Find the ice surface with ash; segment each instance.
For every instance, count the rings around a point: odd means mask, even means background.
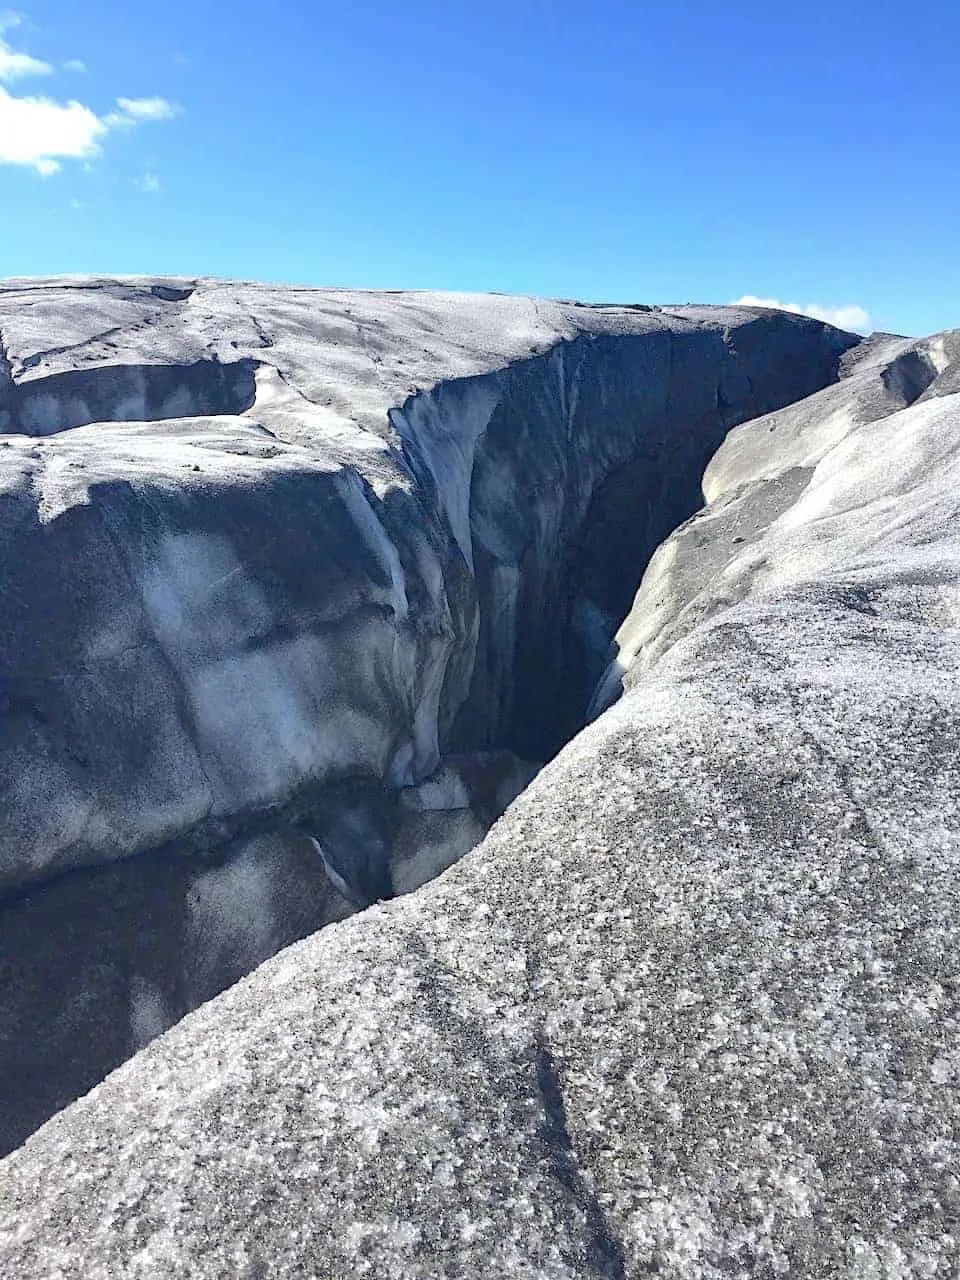
[[[162,1036],[0,1163],[0,1271],[14,1279],[136,1276],[621,1277],[657,1274],[684,1280],[776,1275],[874,1280],[956,1276],[960,1267],[960,755],[960,653],[956,459],[960,453],[960,397],[954,386],[956,335],[945,335],[905,364],[903,346],[864,352],[838,387],[773,420],[762,416],[731,434],[707,471],[709,507],[675,532],[651,567],[627,622],[618,678],[626,691],[533,780],[479,847],[429,886],[336,924],[287,949]],[[420,804],[455,801],[454,782],[439,777]],[[794,440],[778,464],[773,435]]]

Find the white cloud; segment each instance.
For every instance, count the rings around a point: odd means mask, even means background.
[[[161,184],[158,176],[151,172],[147,172],[140,178],[136,180],[135,185],[144,192],[150,194],[155,194],[160,192],[161,188]]]
[[[51,74],[53,69],[50,64],[27,54],[15,52],[0,38],[0,81],[10,82],[27,76],[46,75]],[[0,25],[0,31],[5,29]]]
[[[0,163],[31,167],[45,177],[58,171],[62,159],[84,160],[98,155],[100,142],[108,131],[108,125],[87,107],[76,101],[61,103],[38,97],[14,97],[0,85]]]
[[[88,106],[76,100],[64,102],[41,96],[17,96],[0,84],[0,163],[29,167],[45,178],[57,172],[65,160],[90,161],[99,155],[104,138],[113,130],[134,128],[142,124],[168,120],[179,113],[180,108],[162,97],[117,98],[117,109],[101,116]],[[50,74],[53,69],[49,64],[13,50],[0,38],[0,83],[29,75]],[[0,13],[0,34],[19,25],[20,19],[15,13]],[[74,60],[63,65],[74,71],[84,71],[84,63]]]
[[[825,307],[815,303],[803,305],[771,298],[763,298],[752,295],[745,295],[735,300],[734,305],[757,306],[777,309],[798,314],[806,315],[845,330],[867,332],[871,326],[871,318],[868,312],[860,306],[851,304],[837,307]]]
[[[161,97],[154,97],[135,99],[122,97],[117,99],[117,104],[122,115],[133,121],[159,121],[171,119],[179,113],[179,106]]]
[[[86,73],[87,67],[83,61],[78,59],[70,59],[63,64],[63,70],[80,74]]]

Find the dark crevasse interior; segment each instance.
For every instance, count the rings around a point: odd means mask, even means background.
[[[840,355],[854,340],[813,325],[779,352],[769,319],[764,326],[767,344],[747,326],[734,337],[712,330],[679,333],[660,330],[638,341],[620,337],[581,338],[564,345],[552,360],[529,361],[496,375],[498,402],[474,454],[470,493],[470,524],[480,623],[473,682],[451,736],[458,749],[503,748],[525,759],[548,761],[583,725],[591,694],[608,659],[613,635],[628,611],[646,565],[659,544],[702,505],[700,479],[709,460],[731,427],[811,394],[836,379]],[[414,453],[413,466],[423,472],[425,462]]]
[[[476,842],[528,776],[518,761],[544,762],[578,731],[613,637],[655,547],[701,505],[700,479],[707,462],[731,426],[814,392],[836,378],[840,354],[852,341],[812,323],[777,347],[776,321],[767,320],[754,331],[656,331],[641,338],[581,338],[506,370],[425,392],[444,427],[456,437],[459,413],[479,385],[496,404],[476,442],[468,477],[470,575],[448,529],[441,564],[460,629],[475,628],[476,644],[458,635],[438,711],[443,782],[424,785],[463,789],[470,803],[459,808],[373,776],[345,777],[272,813],[260,811],[223,826],[219,844],[212,826],[200,846],[188,833],[177,846],[63,874],[0,903],[0,1155],[187,1011],[208,1000],[282,947],[400,887],[391,856],[453,841],[462,852]],[[187,386],[190,413],[239,413],[253,395],[253,363],[202,365],[167,373],[133,370],[91,392],[87,373],[65,383],[68,425],[113,417],[148,417],[188,404],[170,398]],[[422,497],[385,498],[376,519],[392,534],[406,566],[421,552],[402,547],[417,519],[415,505],[444,513],[446,478],[401,421],[400,444]],[[311,508],[302,501],[277,503],[291,521],[283,536],[299,548]],[[342,559],[358,567],[349,529],[344,529]],[[255,533],[239,515],[234,544]],[[407,589],[417,609],[417,574],[409,571]]]

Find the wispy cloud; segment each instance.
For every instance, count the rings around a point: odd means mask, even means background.
[[[6,29],[0,21],[0,81],[9,82],[30,76],[47,75],[53,73],[53,67],[48,63],[25,53],[15,52],[2,38],[2,32]]]
[[[121,97],[116,100],[119,110],[110,114],[107,119],[114,127],[122,127],[144,122],[156,122],[172,119],[181,111],[178,105],[162,97],[152,97],[136,99]]]
[[[104,139],[113,131],[171,119],[181,111],[177,105],[161,97],[117,98],[115,109],[103,115],[78,100],[61,101],[45,96],[28,96],[16,94],[4,86],[27,76],[51,75],[54,69],[49,63],[15,50],[2,38],[5,33],[19,26],[21,21],[17,14],[0,12],[0,163],[28,167],[45,177],[56,173],[65,161],[90,161],[99,155]],[[85,70],[83,63],[74,60],[63,65],[73,71]]]
[[[70,59],[63,64],[63,70],[70,72],[82,74],[86,73],[87,67],[83,61],[78,59]]]
[[[753,295],[744,295],[734,301],[733,305],[756,306],[778,309],[796,314],[806,315],[844,330],[866,332],[871,328],[871,318],[869,312],[859,305],[851,304],[833,307],[812,303],[803,305],[791,302],[786,302],[773,298],[763,298]]]
[[[138,120],[155,121],[171,119],[179,112],[179,106],[161,97],[151,97],[138,99],[118,98],[116,102],[124,113]]]
[[[161,188],[160,178],[154,173],[148,172],[135,181],[135,185],[142,191],[149,194],[156,194],[160,192]]]

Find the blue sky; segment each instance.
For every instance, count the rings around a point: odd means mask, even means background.
[[[866,325],[919,334],[960,323],[960,2],[930,0],[916,13],[888,0],[792,3],[617,0],[408,1],[356,0],[351,4],[193,0],[31,0],[0,20],[0,276],[73,271],[202,274],[319,284],[495,290],[600,300],[727,301],[750,295],[830,309],[860,307]]]

